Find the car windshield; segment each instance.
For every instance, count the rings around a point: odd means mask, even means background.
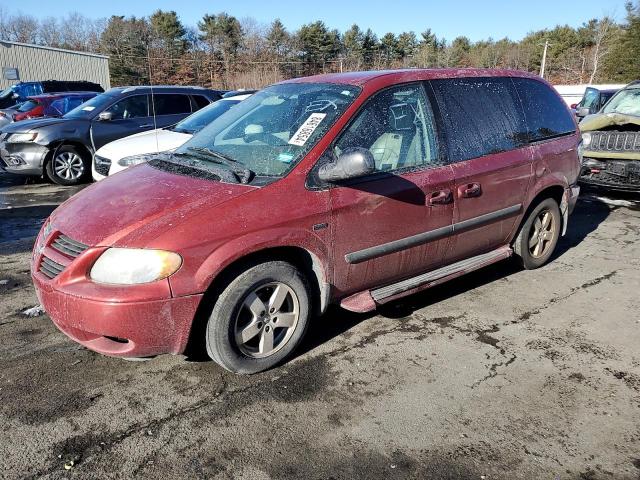
[[[84,119],[91,119],[96,113],[101,111],[115,100],[117,98],[107,93],[103,93],[96,96],[78,106],[64,115],[63,118]]]
[[[618,113],[636,116],[640,116],[640,86],[635,86],[630,88],[626,88],[620,91],[614,96],[609,101],[602,110],[603,113]]]
[[[193,134],[201,130],[206,126],[228,110],[234,105],[240,102],[240,100],[227,99],[225,100],[219,100],[205,107],[179,122],[171,128],[171,130],[182,133]]]
[[[35,100],[28,100],[23,103],[20,106],[17,110],[19,112],[27,112],[31,110],[37,106],[39,102]]]
[[[192,155],[213,163],[220,163],[220,157],[233,161],[236,166],[242,166],[259,176],[279,177],[285,175],[313,146],[329,129],[359,94],[360,89],[354,86],[320,83],[284,83],[269,87],[255,94],[215,120],[199,132],[190,140],[176,150],[178,156]]]
[[[14,90],[13,87],[8,87],[6,88],[0,92],[0,98],[4,98],[9,96],[13,94]]]

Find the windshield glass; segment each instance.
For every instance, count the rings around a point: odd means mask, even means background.
[[[13,94],[14,91],[13,86],[5,88],[1,93],[0,91],[0,98],[4,98],[12,94]]]
[[[28,100],[20,105],[20,107],[16,110],[19,112],[27,112],[31,110],[37,106],[38,102],[35,100]]]
[[[361,90],[357,87],[346,85],[311,83],[286,83],[272,86],[258,92],[209,124],[190,140],[176,150],[178,154],[188,155],[205,150],[224,156],[260,176],[281,176],[287,173],[329,129],[356,97]]]
[[[88,119],[93,117],[97,112],[103,111],[102,110],[116,100],[116,97],[105,93],[98,95],[87,101],[65,114],[62,118]]]
[[[240,100],[219,100],[198,111],[179,122],[172,128],[173,131],[192,134],[201,130],[206,126],[228,110],[234,105],[240,102]]]
[[[602,110],[603,113],[618,113],[637,116],[640,116],[640,86],[629,88],[627,88],[620,91],[613,97],[609,101]]]

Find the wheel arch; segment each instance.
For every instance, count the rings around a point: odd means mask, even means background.
[[[278,260],[289,262],[301,270],[308,280],[311,288],[310,298],[320,298],[313,306],[314,314],[320,314],[324,312],[329,304],[330,296],[330,286],[325,265],[317,254],[306,248],[296,245],[287,245],[285,246],[273,246],[261,248],[228,261],[223,267],[212,276],[195,315],[185,351],[187,355],[193,354],[197,355],[205,351],[204,346],[205,333],[208,316],[219,296],[227,285],[235,278],[237,274],[259,263]]]
[[[89,167],[91,167],[92,154],[93,154],[92,150],[88,147],[82,142],[76,140],[60,139],[62,140],[57,140],[47,145],[49,151],[45,157],[43,163],[42,167],[44,172],[47,165],[53,158],[58,149],[64,146],[71,146],[77,148],[82,154],[86,156],[86,159],[89,163]]]
[[[522,227],[528,218],[531,212],[539,203],[548,198],[552,198],[557,202],[559,207],[561,206],[564,200],[566,187],[559,183],[551,183],[538,190],[538,191],[528,203],[526,210],[525,210],[517,227],[514,232],[511,242],[512,243],[516,240]],[[564,232],[568,218],[568,214],[562,212],[564,211],[560,208],[563,223],[563,232]]]

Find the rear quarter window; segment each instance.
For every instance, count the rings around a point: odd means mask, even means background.
[[[528,128],[530,142],[539,141],[575,132],[576,127],[572,117],[566,105],[554,91],[544,83],[532,79],[520,78],[514,78],[513,81],[522,103]]]
[[[195,111],[204,107],[210,104],[210,103],[209,99],[202,95],[193,95],[192,97],[196,106],[196,108],[194,108],[194,112]]]
[[[152,96],[156,115],[173,115],[178,114],[191,113],[191,106],[188,95],[182,94],[156,94]]]
[[[509,78],[455,78],[431,81],[440,112],[445,133],[449,160],[455,162],[515,149],[524,146],[527,140],[527,127],[517,93]]]

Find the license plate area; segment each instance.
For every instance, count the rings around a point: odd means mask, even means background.
[[[607,170],[609,173],[623,177],[628,177],[629,173],[627,164],[623,162],[609,162],[607,165]]]

